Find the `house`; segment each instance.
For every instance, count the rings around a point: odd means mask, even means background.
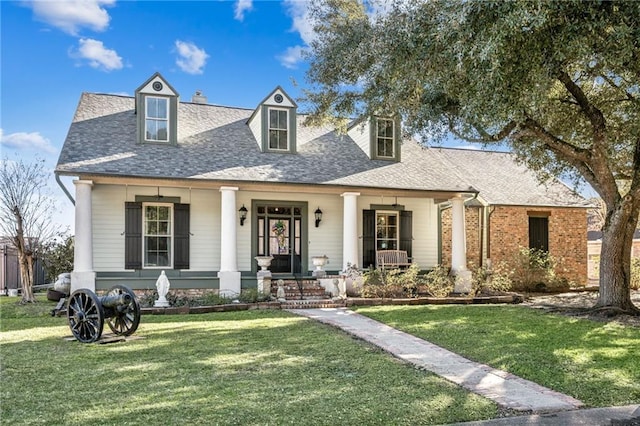
[[[157,72],[139,87],[133,97],[83,92],[54,173],[74,177],[76,222],[75,261],[71,288],[107,289],[120,282],[137,289],[152,288],[161,270],[165,270],[173,289],[215,290],[231,294],[256,286],[257,256],[274,256],[269,270],[276,276],[310,275],[312,256],[327,255],[329,274],[344,270],[351,264],[364,268],[376,265],[376,251],[384,249],[402,250],[424,270],[446,261],[460,277],[467,273],[467,256],[497,257],[515,234],[535,227],[537,238],[548,237],[550,250],[561,252],[566,248],[551,242],[571,234],[572,248],[562,255],[575,257],[576,275],[586,275],[586,229],[582,238],[582,223],[587,221],[584,201],[555,179],[542,187],[528,170],[515,164],[511,155],[430,148],[401,137],[401,121],[396,117],[374,117],[351,125],[344,135],[328,127],[306,127],[294,101],[278,86],[252,109],[209,105],[199,92],[188,102],[180,101],[178,92]],[[484,231],[476,249],[470,235]],[[520,220],[509,217],[515,210],[522,211]],[[479,225],[470,224],[476,213]],[[516,243],[528,245],[525,236]],[[565,220],[576,226],[564,226]]]

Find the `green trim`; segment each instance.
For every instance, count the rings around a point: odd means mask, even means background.
[[[135,195],[135,202],[148,203],[162,203],[181,204],[181,198],[179,197],[152,196]]]
[[[402,205],[390,205],[374,204],[370,204],[370,210],[377,210],[398,211],[404,211],[406,206]]]
[[[295,154],[297,151],[297,114],[295,108],[290,107],[267,105],[260,105],[260,111],[262,118],[262,145],[261,143],[262,152],[266,152],[284,154]],[[282,110],[286,110],[288,117],[288,127],[287,131],[288,143],[288,150],[278,150],[269,148],[269,109]]]
[[[257,200],[253,199],[251,206],[251,211],[256,213],[251,215],[251,274],[257,274],[258,266],[254,258],[257,256],[258,248],[258,207],[273,205],[297,207],[301,209],[301,233],[300,237],[301,247],[301,273],[303,276],[308,273],[309,264],[308,259],[308,229],[309,225],[308,210],[308,202],[297,202],[282,200]]]
[[[376,160],[399,162],[401,161],[401,121],[399,116],[392,117],[374,116],[370,120],[370,154],[371,159]],[[377,154],[377,119],[393,120],[394,124],[393,145],[394,143],[394,157],[382,157]]]
[[[442,265],[442,212],[448,208],[438,204],[437,230],[438,228],[437,241],[438,249],[437,253],[438,257],[438,265]]]

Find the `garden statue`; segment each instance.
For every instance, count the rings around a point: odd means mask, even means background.
[[[154,307],[168,307],[169,303],[166,298],[168,292],[170,287],[170,282],[168,278],[165,274],[164,269],[156,282],[156,286],[158,294],[158,300],[155,300]]]

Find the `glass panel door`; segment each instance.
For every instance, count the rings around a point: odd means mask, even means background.
[[[271,273],[292,274],[299,274],[302,270],[301,260],[302,256],[302,212],[300,208],[296,207],[277,205],[279,206],[266,206],[258,208],[258,231],[257,236],[258,254],[274,256],[270,267]]]

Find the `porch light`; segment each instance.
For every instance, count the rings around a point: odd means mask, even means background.
[[[322,212],[318,207],[314,213],[315,215],[315,227],[318,227],[322,219]]]
[[[244,224],[245,219],[246,221],[248,210],[244,205],[244,203],[240,209],[239,208],[239,213],[240,225],[243,226]]]

